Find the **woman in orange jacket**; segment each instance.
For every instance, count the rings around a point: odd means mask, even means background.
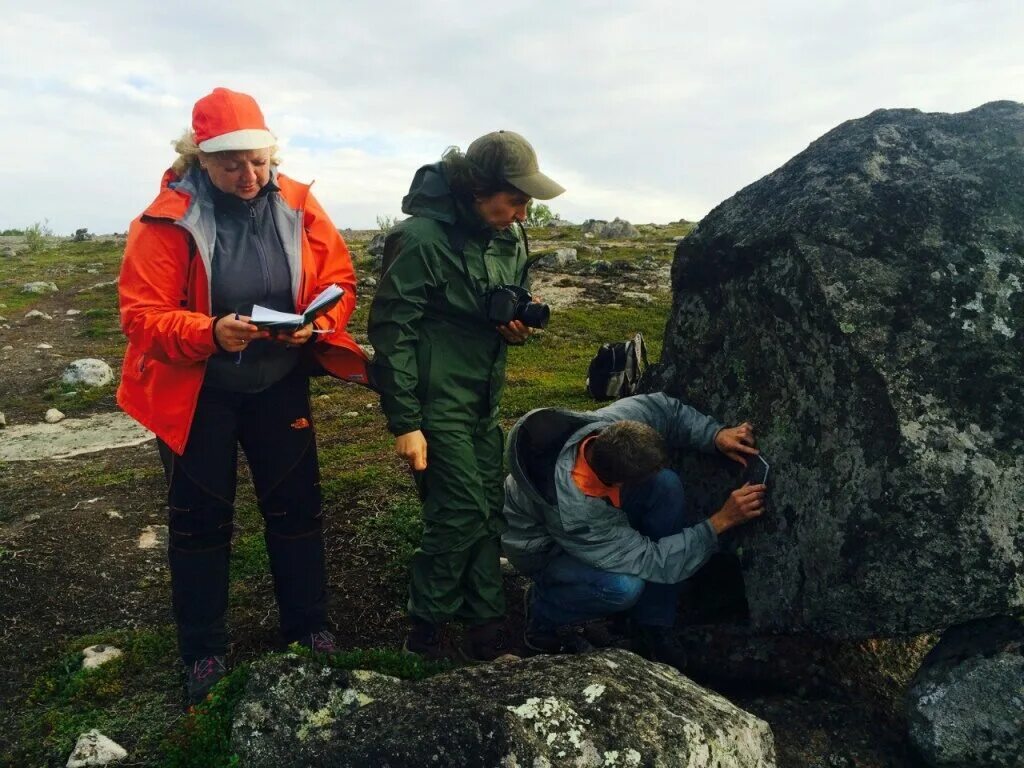
[[[168,484],[169,546],[173,609],[185,671],[188,703],[199,702],[225,671],[228,570],[237,467],[237,445],[246,453],[262,515],[284,639],[301,642],[321,651],[334,650],[334,640],[328,628],[318,460],[308,394],[308,377],[314,368],[350,381],[365,382],[365,356],[344,329],[355,306],[355,276],[346,244],[307,187],[277,172],[276,143],[256,102],[249,96],[219,87],[194,105],[192,127],[175,145],[179,158],[165,174],[158,198],[131,224],[119,282],[121,322],[128,341],[117,400],[124,410],[156,434]],[[344,296],[332,309],[297,331],[272,335],[249,321],[254,304],[285,312],[300,312],[331,283],[343,288]]]

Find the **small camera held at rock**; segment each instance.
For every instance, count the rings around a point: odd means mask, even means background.
[[[550,307],[546,304],[534,301],[530,292],[518,285],[499,285],[487,293],[486,300],[488,319],[492,322],[503,326],[517,319],[528,327],[545,328],[550,320]]]

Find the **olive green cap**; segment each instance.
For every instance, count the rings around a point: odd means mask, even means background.
[[[518,133],[501,130],[484,135],[472,142],[466,152],[465,158],[483,173],[490,177],[503,179],[534,199],[549,200],[563,193],[565,189],[540,171],[536,153],[530,143]]]

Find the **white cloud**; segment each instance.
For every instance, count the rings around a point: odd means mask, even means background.
[[[543,166],[569,190],[551,206],[568,218],[695,219],[743,186],[769,172],[836,124],[882,107],[915,107],[929,111],[961,111],[995,99],[1024,100],[1024,62],[1018,52],[1024,25],[1024,5],[1006,0],[982,2],[780,0],[775,3],[636,0],[628,4],[603,0],[489,5],[464,1],[308,3],[290,8],[260,0],[238,3],[73,2],[62,0],[7,13],[0,29],[0,144],[6,148],[0,199],[0,229],[48,218],[55,229],[123,230],[154,194],[161,172],[172,158],[168,143],[188,124],[192,102],[218,84],[254,93],[285,147],[285,171],[300,179],[317,178],[316,191],[339,226],[373,226],[376,214],[395,214],[415,167],[437,159],[445,148],[499,127],[520,130],[536,145]]]

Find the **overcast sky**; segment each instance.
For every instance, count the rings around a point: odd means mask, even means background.
[[[121,231],[154,198],[162,172],[174,158],[169,144],[189,123],[193,101],[220,85],[254,94],[282,145],[282,171],[302,181],[316,180],[314,191],[339,227],[373,228],[377,215],[396,216],[413,171],[453,144],[465,147],[474,137],[499,127],[519,131],[534,143],[544,170],[569,190],[550,207],[569,220],[621,216],[635,222],[697,220],[717,203],[777,167],[836,124],[880,108],[907,107],[956,113],[999,98],[1024,101],[1024,6],[1020,0],[922,1],[776,0],[770,3],[642,0],[488,3],[479,0],[288,2],[0,1],[0,145],[3,157],[0,229],[46,220],[56,233]]]

